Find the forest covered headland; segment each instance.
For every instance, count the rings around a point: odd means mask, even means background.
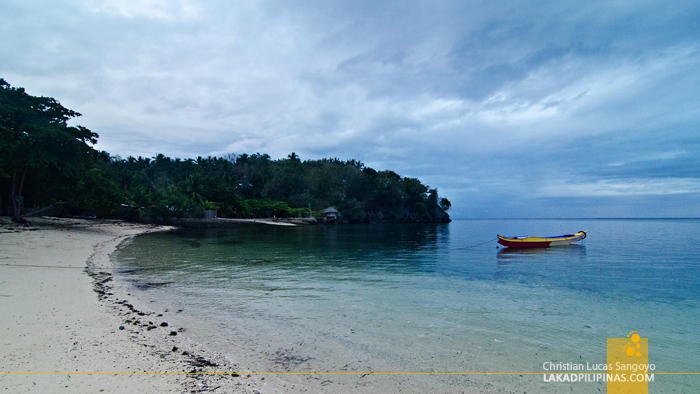
[[[352,223],[376,221],[435,222],[449,222],[450,201],[416,178],[403,177],[390,170],[377,171],[356,160],[324,159],[303,161],[293,152],[286,158],[274,160],[267,154],[228,154],[222,157],[172,158],[159,154],[152,158],[119,157],[94,149],[99,135],[82,126],[69,126],[68,121],[82,115],[64,107],[55,98],[31,96],[22,88],[15,88],[0,77],[0,214],[11,216],[19,220],[30,215],[86,216],[136,218],[162,221],[169,218],[201,218],[205,211],[216,210],[219,218],[327,218],[329,206],[338,211],[338,221]]]

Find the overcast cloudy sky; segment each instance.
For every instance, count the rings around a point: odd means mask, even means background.
[[[190,157],[261,152],[279,159],[294,151],[304,159],[332,157],[357,159],[378,170],[391,169],[404,176],[417,177],[453,201],[453,218],[526,217],[700,217],[700,3],[696,1],[534,1],[371,1],[59,0],[2,0],[0,7],[0,76],[16,87],[25,87],[30,94],[55,97],[65,106],[84,114],[76,122],[100,134],[98,148],[114,155]]]

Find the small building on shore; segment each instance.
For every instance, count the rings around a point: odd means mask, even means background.
[[[337,221],[340,217],[341,215],[339,211],[332,207],[328,207],[328,208],[324,210],[326,223],[327,222],[333,222]]]

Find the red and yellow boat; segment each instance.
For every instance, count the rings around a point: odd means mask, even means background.
[[[580,231],[575,234],[567,234],[558,236],[546,237],[523,236],[517,237],[505,237],[498,235],[498,243],[507,247],[516,248],[544,248],[567,245],[585,239],[587,231]]]

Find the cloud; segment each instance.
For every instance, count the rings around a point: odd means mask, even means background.
[[[543,201],[581,194],[598,201],[618,198],[652,210],[653,200],[624,200],[675,193],[677,205],[697,194],[700,111],[700,2],[675,2],[673,8],[658,2],[552,2],[458,1],[360,2],[286,1],[239,2],[180,0],[66,2],[7,2],[0,18],[0,74],[14,86],[25,86],[30,93],[58,98],[64,105],[85,114],[78,122],[101,134],[98,147],[123,156],[165,154],[179,157],[259,152],[285,158],[292,150],[306,159],[326,157],[355,158],[379,169],[392,169],[405,176],[418,177],[449,196],[456,216],[499,211],[504,217],[521,211],[528,203],[552,214]]]
[[[167,19],[190,18],[196,17],[201,10],[200,6],[192,1],[186,0],[138,0],[134,1],[122,0],[93,0],[87,2],[87,9],[94,12],[112,14],[129,18],[140,17],[144,17],[150,19]]]
[[[696,194],[700,193],[700,179],[694,178],[668,178],[660,179],[638,178],[625,178],[613,180],[600,180],[590,183],[578,183],[562,182],[550,183],[544,188],[540,189],[540,196],[551,197],[604,197],[666,195],[679,194]],[[539,197],[535,195],[531,197]]]

